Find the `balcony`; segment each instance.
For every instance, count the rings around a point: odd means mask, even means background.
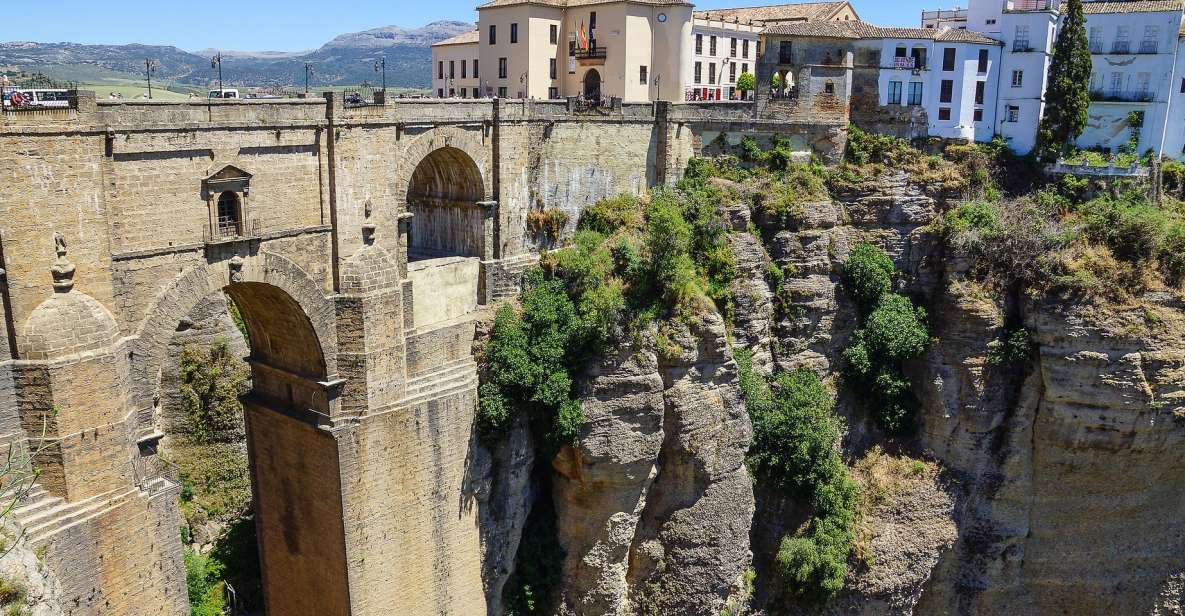
[[[1139,53],[1142,54],[1155,54],[1159,53],[1159,46],[1157,40],[1145,40],[1141,42]]]
[[[1111,54],[1116,55],[1126,55],[1131,54],[1131,46],[1130,41],[1115,41],[1112,47]]]
[[[917,67],[917,58],[911,57],[905,57],[897,56],[892,59],[891,68],[898,69],[911,70]]]
[[[1095,90],[1090,92],[1090,99],[1094,102],[1113,102],[1144,103],[1153,102],[1155,98],[1155,94],[1149,90],[1137,88],[1133,90],[1121,90],[1113,89],[1105,91]]]
[[[1034,50],[1029,39],[1018,39],[1014,41],[1012,52],[1016,53],[1029,52]]]
[[[1045,11],[1056,10],[1059,6],[1059,0],[1008,0],[1005,6],[1007,11],[1021,12],[1032,11]]]
[[[604,61],[607,57],[607,48],[603,46],[597,46],[593,45],[587,49],[576,49],[575,54],[575,58],[579,61]]]

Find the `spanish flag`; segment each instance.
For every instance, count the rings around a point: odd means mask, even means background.
[[[587,50],[589,46],[589,41],[585,26],[583,19],[579,29],[579,43],[582,50]]]

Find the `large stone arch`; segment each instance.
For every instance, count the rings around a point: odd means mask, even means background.
[[[164,361],[169,341],[178,323],[205,297],[236,284],[243,285],[258,284],[274,288],[291,300],[307,319],[316,339],[303,341],[310,344],[315,342],[322,365],[320,369],[309,371],[306,376],[329,380],[337,374],[337,335],[334,323],[334,306],[311,276],[290,260],[273,253],[262,252],[243,259],[240,267],[232,268],[233,258],[187,269],[158,294],[137,331],[132,346],[132,402],[142,415],[151,411],[159,372]],[[285,302],[279,295],[270,294],[258,287],[260,302],[267,296],[276,302]],[[237,301],[251,301],[251,294],[244,290],[231,295]],[[255,327],[265,339],[264,324],[256,322]],[[280,362],[282,367],[297,367],[291,362]],[[231,282],[233,268],[236,281]],[[248,320],[249,330],[253,324]]]
[[[336,437],[329,427],[338,415],[340,381],[337,377],[337,339],[334,304],[308,274],[285,257],[262,251],[246,255],[228,253],[184,272],[160,292],[133,342],[134,403],[152,408],[155,388],[170,336],[179,321],[207,296],[224,291],[238,306],[250,338],[251,389],[242,399],[246,432],[246,445],[264,596],[268,614],[347,614],[349,601],[340,464]],[[152,424],[153,413],[141,414],[141,428]]]
[[[492,192],[490,161],[481,135],[455,127],[431,130],[417,138],[407,151],[407,164],[396,185],[404,210],[412,214],[408,243],[409,260],[429,259],[439,257],[486,257],[493,250],[489,217]]]

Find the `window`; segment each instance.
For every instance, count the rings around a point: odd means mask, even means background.
[[[1118,26],[1117,31],[1116,38],[1113,44],[1112,53],[1117,54],[1125,54],[1130,53],[1130,26]]]
[[[955,67],[956,53],[956,48],[945,48],[943,51],[943,60],[942,71],[954,71]]]
[[[596,29],[597,23],[597,13],[593,10],[590,14],[589,27],[590,31]]]
[[[217,224],[220,237],[232,237],[240,235],[241,231],[240,224],[241,209],[238,195],[232,191],[224,191],[219,196],[217,206]]]
[[[710,63],[708,66],[709,70],[709,74],[708,81],[709,85],[716,85],[716,67],[715,63]]]
[[[472,88],[472,98],[476,99],[480,98],[480,94],[479,89],[475,87],[476,88]]]
[[[518,24],[513,22],[510,26],[510,44],[518,44]]]
[[[695,51],[696,55],[703,55],[703,34],[696,34],[695,39]]]
[[[443,88],[438,88],[437,93],[437,97],[443,99],[444,97],[444,92]]]
[[[738,47],[738,40],[735,38],[730,38],[730,57],[734,58],[737,57]]]
[[[951,118],[951,108],[939,108],[938,119],[944,121],[949,121]]]
[[[922,69],[926,68],[926,49],[918,47],[911,50],[911,55],[914,59],[914,69]]]
[[[717,53],[717,37],[713,35],[709,39],[709,56],[715,57]]]
[[[975,100],[975,104],[979,105],[983,105],[985,100],[985,93],[986,83],[983,81],[976,81]]]
[[[548,90],[548,98],[551,100],[555,100],[559,99],[558,88],[554,87],[550,87]]]
[[[1029,51],[1032,49],[1030,38],[1030,27],[1027,25],[1016,25],[1015,30],[1013,50],[1018,52]]]
[[[912,106],[918,106],[922,105],[923,91],[923,83],[919,82],[910,82],[908,104]]]
[[[749,71],[749,65],[746,63],[742,63],[741,73],[748,73]]]
[[[827,94],[835,94],[835,87],[833,81],[826,81],[824,88],[824,92]]]
[[[508,59],[504,57],[498,60],[499,65],[498,70],[498,78],[502,79],[506,79],[508,75]]]
[[[989,60],[989,51],[986,49],[980,49],[978,52],[978,61],[977,72],[980,74],[985,74],[988,72]]]
[[[1103,52],[1103,28],[1098,26],[1089,28],[1089,48],[1092,53],[1099,54]]]
[[[456,77],[455,65],[455,61],[449,60],[449,79],[455,79]]]
[[[450,88],[449,91],[449,98],[455,98],[456,96],[456,92],[455,88]]]
[[[1122,94],[1123,86],[1123,75],[1120,73],[1112,73],[1110,85],[1110,96],[1117,97]]]
[[[639,73],[639,85],[648,85],[648,67],[644,65],[640,66]]]
[[[940,86],[940,98],[939,102],[944,103],[948,103],[952,102],[953,96],[953,87],[954,83],[953,80],[942,80]]]
[[[1019,120],[1019,114],[1020,110],[1019,106],[1009,105],[1006,109],[1006,122],[1013,123],[1017,123]]]
[[[779,50],[779,63],[792,63],[792,57],[793,46],[791,41],[780,41]]]
[[[998,22],[997,21],[996,19],[986,19],[985,22],[986,25],[994,25]]]
[[[558,25],[552,24],[549,28],[549,40],[550,44],[558,44]]]
[[[982,122],[983,120],[984,110],[981,108],[976,108],[973,113],[973,122]]]
[[[495,45],[497,40],[496,33],[496,25],[489,25],[489,35],[488,37],[490,45]]]
[[[461,60],[461,75],[462,79],[467,79],[467,60]]]
[[[1023,70],[1013,70],[1011,78],[1011,86],[1014,88],[1018,88],[1023,86]]]
[[[1181,86],[1180,93],[1185,94],[1185,78],[1183,78],[1181,84]]]
[[[1137,75],[1137,85],[1135,95],[1137,99],[1142,101],[1150,98],[1150,73],[1142,72]]]
[[[557,79],[557,59],[551,58],[549,61],[549,78],[553,80]]]
[[[479,76],[479,60],[474,58],[473,63],[473,78],[478,80]]]
[[[702,84],[702,63],[698,61],[694,63],[694,84]],[[1182,90],[1185,91],[1185,89]]]
[[[498,98],[507,98],[507,88],[504,86],[498,88]]]
[[[750,41],[746,39],[742,44],[742,58],[748,58],[749,56]]]
[[[464,87],[459,90],[459,94],[460,98],[467,98],[467,91]]]
[[[444,80],[444,61],[438,61],[438,79]]]
[[[1140,53],[1145,54],[1154,54],[1158,53],[1159,32],[1159,26],[1155,25],[1149,25],[1145,27],[1143,42],[1141,42]]]
[[[730,64],[730,72],[729,83],[735,83],[737,78],[737,64],[734,62]]]
[[[900,105],[902,101],[902,82],[898,81],[889,81],[888,100],[888,104]]]

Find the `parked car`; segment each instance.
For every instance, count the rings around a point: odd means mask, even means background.
[[[208,94],[208,98],[213,99],[219,98],[224,99],[240,99],[240,95],[237,89],[224,89],[218,90],[219,89],[209,90]]]

